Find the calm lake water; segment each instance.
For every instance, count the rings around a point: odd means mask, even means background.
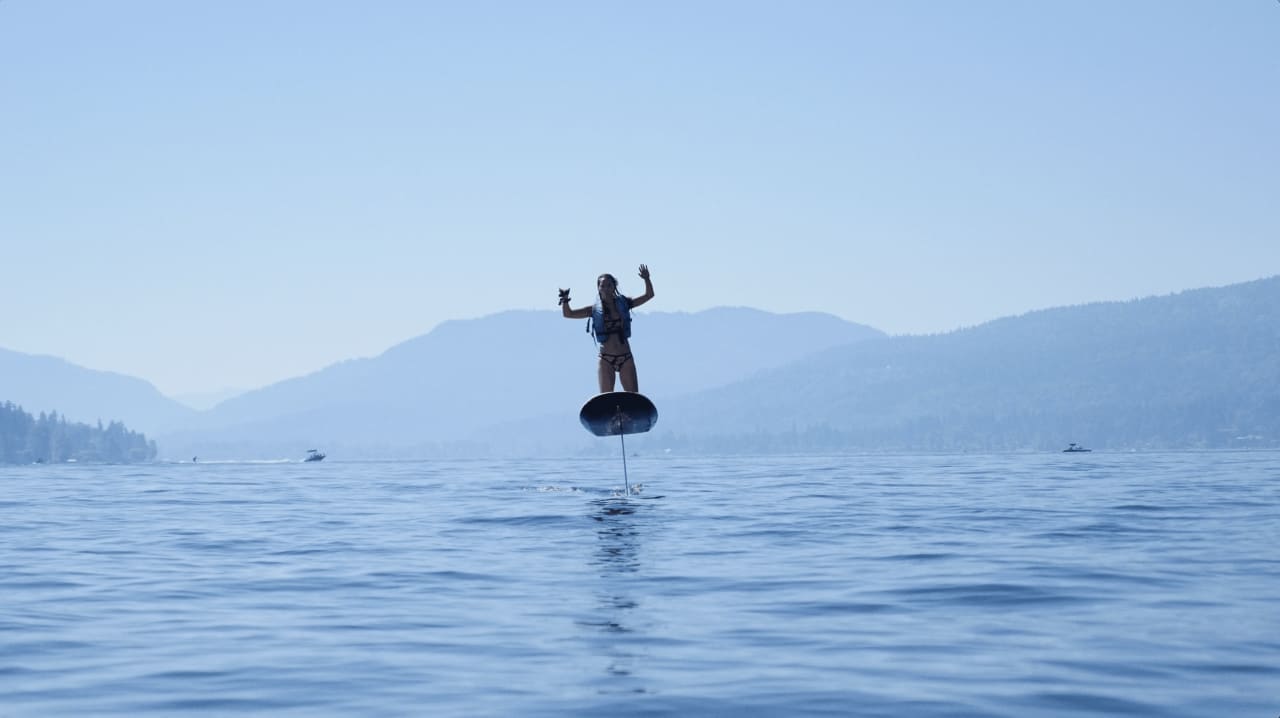
[[[1280,454],[1261,452],[736,458],[630,457],[627,470],[638,495],[623,499],[621,460],[265,463],[0,467],[0,716],[236,714],[397,716],[401,715],[962,716],[1280,716]]]

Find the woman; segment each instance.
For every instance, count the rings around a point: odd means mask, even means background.
[[[590,318],[589,330],[594,336],[599,347],[599,358],[598,373],[600,393],[613,392],[615,384],[615,376],[620,374],[623,391],[638,392],[638,382],[634,358],[629,343],[631,328],[631,309],[642,305],[654,297],[654,293],[647,265],[640,264],[639,275],[645,282],[645,293],[632,299],[618,293],[616,279],[610,274],[601,274],[597,281],[598,296],[594,306],[575,309],[570,308],[569,289],[559,289],[559,301],[564,317],[573,319]]]

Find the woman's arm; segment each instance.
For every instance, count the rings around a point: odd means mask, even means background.
[[[562,313],[565,318],[578,319],[590,317],[592,313],[593,307],[589,306],[577,309],[571,309],[570,304],[569,289],[561,289],[559,292],[559,303],[562,308]]]
[[[654,289],[650,277],[650,273],[647,265],[641,264],[639,268],[639,276],[645,281],[645,293],[637,297],[632,300],[631,306],[635,307],[645,303],[654,297]]]

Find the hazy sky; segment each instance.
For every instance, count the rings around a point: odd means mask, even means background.
[[[584,304],[598,272],[615,272],[625,293],[640,293],[635,265],[650,264],[658,296],[646,309],[677,312],[740,304],[777,312],[821,310],[894,333],[938,332],[1039,308],[1233,283],[1280,273],[1280,3],[1274,1],[742,2],[432,2],[2,0],[0,9],[0,346],[145,378],[170,394],[262,385],[352,357],[373,355],[446,321],[513,308],[556,308],[556,287],[569,286]]]

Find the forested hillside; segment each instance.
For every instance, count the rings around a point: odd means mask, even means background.
[[[0,406],[0,463],[56,463],[70,460],[92,462],[129,463],[152,460],[156,454],[156,445],[142,434],[128,430],[123,423],[113,421],[104,427],[99,421],[97,426],[69,422],[55,412],[33,416],[9,401]]]
[[[1060,448],[1073,441],[1107,449],[1280,447],[1280,277],[1242,284],[1123,302],[1100,303],[1033,312],[942,335],[896,338],[841,347],[667,407],[668,444],[701,451],[758,450],[1011,450]]]

